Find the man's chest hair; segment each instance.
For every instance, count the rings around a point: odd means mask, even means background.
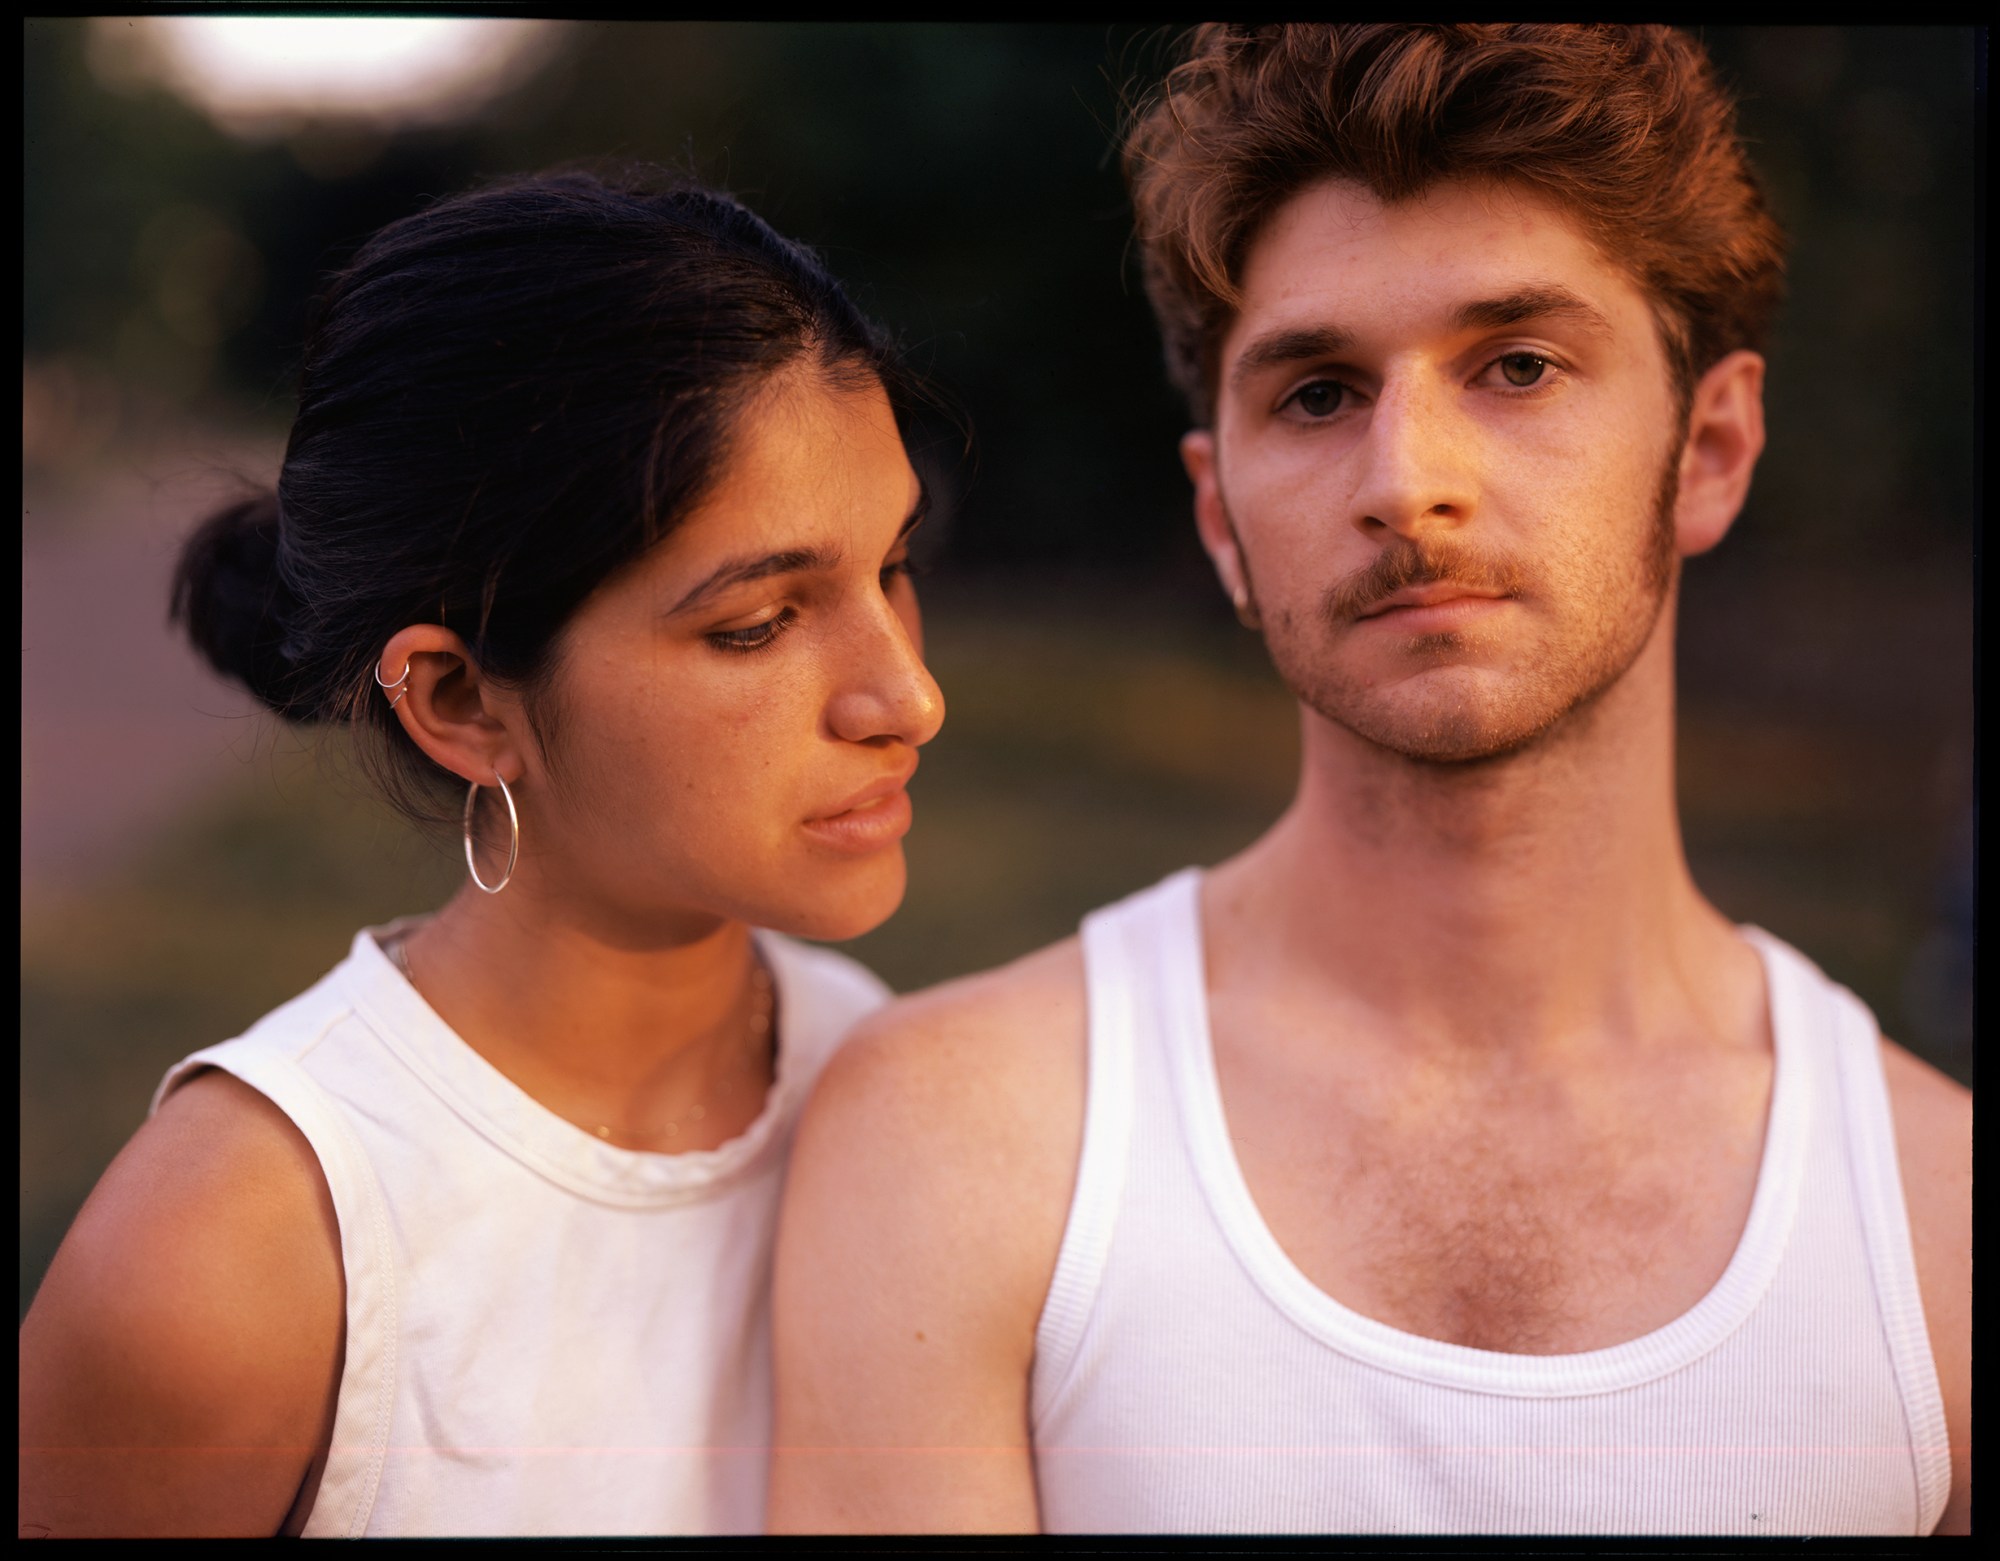
[[[1698,1302],[1729,1264],[1754,1194],[1762,1137],[1762,1109],[1706,1110],[1700,1095],[1649,1102],[1637,1094],[1596,1118],[1466,1090],[1450,1097],[1366,1093],[1362,1099],[1244,1100],[1256,1123],[1231,1106],[1231,1127],[1245,1176],[1272,1232],[1308,1278],[1342,1304],[1403,1330],[1477,1348],[1518,1353],[1551,1353],[1603,1347],[1660,1327]]]

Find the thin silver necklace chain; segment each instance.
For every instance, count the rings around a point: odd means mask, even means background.
[[[746,1033],[746,1054],[775,1069],[774,983],[766,964],[752,947],[752,983],[755,995],[751,1020]],[[680,1134],[683,1124],[699,1123],[708,1115],[705,1105],[697,1102],[659,1127],[650,1130],[621,1128],[599,1123],[587,1129],[600,1140],[609,1141],[616,1137],[649,1143],[672,1142]],[[415,982],[406,947],[409,934],[402,934],[389,943],[388,951],[406,981],[415,989]],[[733,1080],[722,1085],[725,1092],[733,1092]]]

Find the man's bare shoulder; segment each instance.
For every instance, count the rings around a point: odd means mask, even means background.
[[[955,1120],[963,1115],[985,1120],[1022,1108],[1042,1118],[1069,1101],[1080,1123],[1086,1044],[1084,973],[1079,941],[1074,936],[995,969],[958,978],[898,999],[863,1022],[829,1065],[812,1109],[871,1115],[917,1110]]]
[[[1972,1117],[1972,1091],[1896,1042],[1884,1037],[1882,1044],[1883,1069],[1900,1132],[1905,1120],[1929,1130],[1946,1130],[1969,1136]]]
[[[1952,1458],[1952,1493],[1938,1532],[1966,1532],[1969,1518],[1972,1130],[1972,1092],[1886,1037],[1881,1050],[1920,1292],[1944,1404]]]
[[[1898,1159],[1920,1263],[1927,1239],[1944,1241],[1946,1251],[1956,1251],[1960,1232],[1969,1238],[1972,1176],[1972,1091],[1885,1037],[1880,1050],[1897,1141]]]
[[[959,1321],[984,1333],[1005,1354],[1024,1362],[1064,1228],[1081,1140],[1086,1078],[1082,959],[1073,938],[998,969],[953,981],[899,1000],[866,1021],[829,1064],[802,1119],[790,1177],[780,1261],[781,1299],[786,1268],[833,1272],[865,1250],[872,1278],[890,1277],[905,1306],[938,1291],[926,1315],[945,1313],[944,1291],[979,1297]]]

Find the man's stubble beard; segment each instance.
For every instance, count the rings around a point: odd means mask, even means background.
[[[1507,593],[1546,594],[1548,572],[1539,574],[1456,541],[1423,545],[1401,540],[1384,549],[1370,565],[1327,589],[1304,634],[1295,631],[1292,614],[1264,615],[1266,643],[1275,667],[1295,696],[1326,720],[1390,754],[1422,766],[1467,767],[1520,754],[1573,723],[1624,677],[1656,631],[1676,572],[1675,515],[1680,445],[1676,440],[1661,474],[1644,549],[1629,562],[1638,578],[1606,583],[1600,601],[1616,593],[1625,607],[1582,626],[1590,638],[1565,657],[1560,645],[1516,671],[1504,692],[1409,713],[1371,697],[1370,686],[1338,674],[1325,653],[1325,635],[1354,622],[1354,614],[1409,584],[1447,581]],[[1415,638],[1411,654],[1448,661],[1463,648],[1463,637],[1450,632]],[[1253,611],[1258,611],[1248,560],[1238,543]]]

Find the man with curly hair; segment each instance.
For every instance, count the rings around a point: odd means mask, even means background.
[[[1862,1004],[1771,934],[1725,920],[1689,876],[1675,807],[1673,638],[1680,567],[1731,528],[1763,447],[1762,351],[1781,291],[1783,247],[1700,45],[1665,27],[1206,25],[1131,122],[1124,148],[1148,290],[1195,427],[1181,441],[1199,532],[1223,587],[1299,700],[1303,759],[1295,802],[1265,837],[1219,867],[1186,871],[1087,918],[1078,938],[892,1007],[832,1067],[803,1128],[778,1258],[776,1525],[799,1528],[1138,1532],[1912,1534],[1969,1526],[1970,1095],[1883,1037]]]

